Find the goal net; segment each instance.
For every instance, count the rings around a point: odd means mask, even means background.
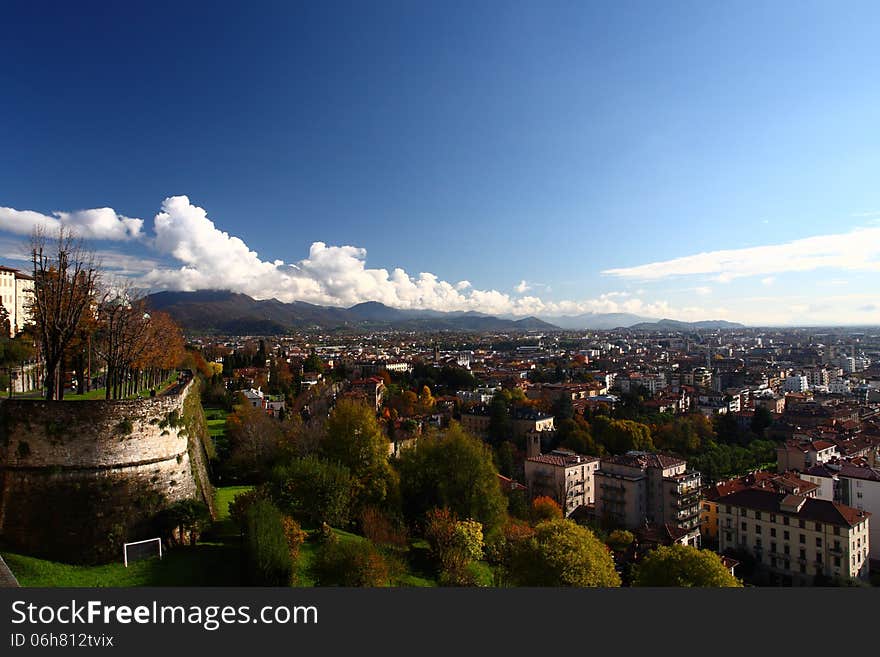
[[[156,557],[161,559],[163,554],[161,538],[153,538],[140,541],[125,543],[123,547],[124,555],[124,563],[126,567],[132,562],[146,559]]]

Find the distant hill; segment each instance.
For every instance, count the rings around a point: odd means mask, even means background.
[[[403,330],[504,331],[554,330],[557,326],[533,317],[516,320],[499,318],[475,312],[449,312],[394,309],[377,302],[366,302],[347,308],[321,306],[302,302],[284,303],[276,299],[256,300],[246,295],[227,291],[202,290],[193,292],[160,292],[147,296],[147,302],[153,309],[167,312],[187,331],[236,335],[281,334],[291,330],[310,328],[391,328]]]
[[[575,330],[608,330],[620,327],[629,327],[638,323],[651,322],[651,319],[627,313],[585,313],[580,315],[555,317],[545,317],[546,321],[551,322],[562,329]]]
[[[701,330],[745,328],[743,324],[721,320],[711,320],[692,322],[685,322],[668,319],[664,319],[654,322],[644,322],[633,325],[629,327],[631,330],[660,331],[666,330],[670,331]]]

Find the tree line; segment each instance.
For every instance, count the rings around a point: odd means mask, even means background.
[[[75,233],[63,227],[53,236],[38,228],[32,234],[30,255],[34,281],[33,293],[27,304],[32,323],[25,334],[32,336],[34,348],[43,368],[44,397],[47,401],[63,399],[68,371],[73,372],[77,382],[77,393],[91,390],[94,372],[101,372],[106,399],[119,399],[159,385],[183,359],[185,342],[182,332],[169,315],[148,309],[143,290],[137,289],[131,280],[112,276],[102,267],[96,256]]]

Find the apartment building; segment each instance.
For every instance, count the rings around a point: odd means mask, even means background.
[[[719,530],[719,552],[731,551],[747,553],[755,559],[757,564],[775,580],[784,585],[812,585],[816,576],[852,578],[866,578],[869,570],[869,512],[830,501],[758,488],[750,488],[724,496],[718,500]]]
[[[792,470],[804,471],[816,465],[824,463],[840,456],[836,444],[823,440],[802,441],[790,440],[776,448],[777,456],[777,471],[784,472]]]
[[[624,455],[602,458],[598,469],[594,474],[596,495],[595,509],[597,518],[616,526],[629,529],[634,529],[647,524],[670,524],[688,532],[686,542],[695,546],[699,545],[700,472],[688,471],[686,461],[668,455],[640,452],[630,452]]]
[[[13,337],[24,328],[25,324],[30,320],[30,311],[28,307],[29,301],[33,294],[34,284],[33,278],[21,271],[0,265],[0,300],[8,315],[10,327],[10,337]]]
[[[718,512],[718,500],[732,493],[750,488],[761,488],[810,497],[819,497],[820,486],[802,475],[792,472],[780,473],[756,471],[740,477],[717,482],[703,491],[703,499],[701,504],[700,525],[701,536],[704,542],[717,545],[720,522]]]
[[[880,513],[880,469],[867,465],[863,459],[855,459],[863,463],[837,460],[815,466],[804,473],[803,477],[816,483],[819,488],[819,498],[828,500],[869,512],[874,515]],[[880,552],[880,520],[870,527],[870,541],[875,553]],[[878,559],[878,554],[870,554],[871,559]]]
[[[577,454],[569,450],[559,449],[546,454],[529,457],[525,462],[525,474],[526,484],[532,497],[541,496],[549,496],[556,500],[567,516],[580,506],[595,503],[595,488],[594,475],[599,466],[599,458]]]

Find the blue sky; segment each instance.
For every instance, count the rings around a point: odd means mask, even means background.
[[[229,287],[256,296],[342,305],[373,299],[397,306],[549,315],[594,311],[626,311],[685,319],[723,318],[751,323],[880,323],[880,102],[880,51],[876,48],[877,3],[784,2],[278,3],[46,2],[3,2],[4,56],[0,64],[0,259],[15,267],[32,224],[65,222],[89,237],[108,265],[155,288]]]

